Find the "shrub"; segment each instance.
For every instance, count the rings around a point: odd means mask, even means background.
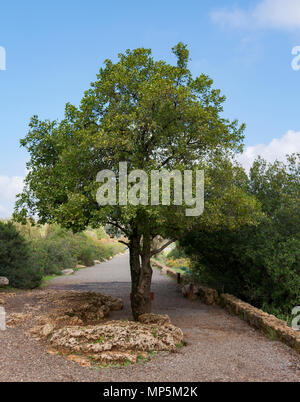
[[[168,258],[166,262],[166,265],[172,268],[186,268],[188,269],[190,265],[190,260],[187,258],[181,258],[175,259],[172,257],[170,258]]]
[[[72,235],[69,240],[70,244],[70,249],[72,250],[72,254],[76,260],[78,264],[82,264],[87,266],[91,266],[94,264],[94,260],[97,259],[96,247],[95,242],[91,239],[87,238],[84,234],[79,234],[75,235]]]
[[[82,264],[91,267],[96,259],[102,261],[106,260],[123,250],[124,246],[119,243],[108,241],[104,243],[96,238],[98,237],[105,238],[102,229],[95,231],[91,230],[85,233],[74,234],[71,232],[56,225],[32,226],[29,221],[24,225],[10,223],[6,224],[0,222],[0,276],[5,276],[9,279],[12,286],[19,288],[33,288],[39,286],[43,276],[59,275],[63,269],[75,268],[76,264]]]
[[[71,268],[75,266],[76,260],[73,256],[71,251],[70,246],[68,241],[64,239],[59,240],[47,239],[40,239],[31,242],[32,252],[32,259],[35,263],[40,265],[40,266],[43,271],[44,275],[59,275],[63,269]]]
[[[181,244],[193,260],[192,273],[194,279],[225,292],[231,293],[254,305],[280,317],[287,317],[295,306],[300,305],[300,184],[299,180],[300,166],[300,155],[289,157],[287,165],[277,162],[271,165],[260,159],[255,162],[250,173],[248,188],[251,195],[255,195],[262,205],[262,209],[265,214],[258,227],[245,226],[233,231],[227,230],[211,232],[192,232],[182,240]]]
[[[43,274],[43,271],[41,267],[33,263],[31,251],[29,243],[22,236],[11,222],[6,223],[0,222],[0,275],[8,278],[11,286],[19,288],[33,288],[39,286],[41,282]]]
[[[102,260],[107,260],[117,254],[125,250],[125,246],[117,242],[108,242],[106,243],[100,243],[98,244],[96,249],[97,255],[97,259]]]
[[[178,242],[176,242],[176,247],[173,248],[167,255],[168,258],[172,258],[176,259],[185,258],[187,257],[186,253],[183,247],[182,248]]]

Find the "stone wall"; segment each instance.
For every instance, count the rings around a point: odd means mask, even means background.
[[[192,300],[200,300],[204,303],[210,305],[218,305],[227,310],[230,314],[237,315],[251,326],[260,330],[271,339],[281,341],[300,353],[300,331],[294,330],[288,326],[286,322],[275,317],[241,300],[230,294],[219,294],[217,290],[202,286],[192,284],[187,282],[183,275],[182,280],[183,285],[182,290],[183,295]],[[156,266],[167,274],[175,279],[177,278],[177,272],[154,260],[152,260],[152,264]]]
[[[169,267],[159,262],[154,259],[151,259],[151,263],[160,269],[163,275],[164,274],[169,276],[173,279],[176,279],[177,281],[178,276],[178,272]],[[185,283],[184,276],[181,275],[181,283]]]

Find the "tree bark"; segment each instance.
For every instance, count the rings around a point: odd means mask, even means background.
[[[130,264],[132,285],[131,294],[131,306],[134,319],[137,320],[140,315],[151,312],[151,294],[152,268],[150,263],[151,253],[151,242],[150,238],[144,236],[142,250],[140,245],[141,237],[134,235],[130,239],[129,245],[130,255]]]

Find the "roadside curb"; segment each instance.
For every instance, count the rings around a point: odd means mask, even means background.
[[[215,289],[196,285],[189,283],[188,285],[186,278],[182,275],[181,283],[184,284],[182,290],[183,296],[187,297],[193,300],[200,300],[204,303],[210,305],[219,305],[231,314],[239,317],[246,322],[252,327],[258,329],[272,340],[279,340],[300,353],[300,332],[297,331],[289,327],[285,321],[279,319],[273,315],[267,313],[229,294],[220,293]],[[152,264],[165,271],[171,278],[176,279],[177,277],[177,272],[166,266],[152,259],[151,260]]]
[[[173,279],[177,280],[178,274],[178,272],[167,266],[159,262],[152,258],[151,261],[151,263],[159,268],[165,274],[169,276]],[[186,283],[183,275],[181,275],[181,283]]]

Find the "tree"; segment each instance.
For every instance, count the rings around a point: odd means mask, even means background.
[[[197,230],[190,233],[181,241],[181,245],[193,261],[193,274],[201,282],[227,293],[231,293],[271,313],[284,317],[291,314],[292,308],[300,304],[300,158],[300,154],[288,156],[286,163],[280,162],[269,164],[259,157],[252,166],[248,179],[239,183],[252,196],[255,196],[261,204],[263,213],[257,226],[244,225],[233,230],[223,227],[213,231]]]
[[[151,310],[150,292],[152,273],[150,258],[196,223],[197,219],[185,216],[185,206],[169,205],[148,206],[141,202],[136,205],[121,205],[120,199],[117,206],[99,206],[95,198],[99,186],[96,182],[97,172],[107,168],[117,174],[120,162],[128,162],[128,170],[141,169],[149,175],[151,171],[197,169],[213,159],[221,161],[229,151],[240,151],[244,127],[221,117],[224,98],[218,90],[212,88],[213,81],[204,74],[194,78],[188,68],[189,52],[185,44],[180,43],[172,49],[178,64],[173,66],[163,61],[154,61],[150,50],[142,48],[120,54],[117,63],[106,60],[95,81],[84,95],[79,108],[67,103],[65,110],[65,118],[61,121],[40,121],[36,115],[31,120],[29,134],[20,142],[31,154],[25,188],[17,203],[15,217],[20,220],[24,219],[30,214],[42,222],[55,222],[74,231],[80,231],[89,225],[96,227],[109,224],[116,232],[120,231],[126,236],[130,254],[130,264],[132,283],[131,301],[134,318]],[[240,203],[247,205],[241,213],[241,220],[245,219],[243,214],[256,206],[237,189],[231,193],[233,181],[226,190],[219,184],[218,199],[209,210],[218,222],[222,216],[222,198],[227,195],[226,205]],[[169,240],[157,248],[152,241],[159,236]],[[209,211],[203,219],[207,222],[212,221]]]

